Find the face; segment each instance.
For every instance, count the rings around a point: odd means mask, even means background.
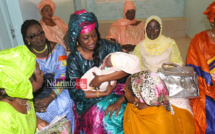
[[[33,25],[29,27],[28,27],[26,35],[26,40],[32,44],[30,45],[37,46],[43,46],[45,43],[46,37],[45,39],[45,34],[43,30],[39,25],[35,24],[36,25]]]
[[[111,62],[111,55],[108,56],[108,57],[103,60],[103,64],[107,67],[113,67],[113,66]]]
[[[135,10],[133,9],[131,9],[127,11],[125,15],[126,15],[126,19],[133,20],[135,17]]]
[[[131,88],[131,77],[127,77],[129,78],[126,80],[125,88],[124,86],[125,98],[126,98],[128,102],[133,103],[135,102],[135,97],[131,91],[133,89],[128,89]]]
[[[33,80],[32,83],[33,90],[34,92],[41,88],[44,81],[43,73],[44,72],[39,69],[39,65],[40,64],[36,63],[36,67],[34,73],[36,77],[36,80]]]
[[[155,20],[151,20],[148,24],[146,28],[146,32],[149,39],[153,40],[157,38],[158,38],[158,37],[160,33],[160,24]]]
[[[93,51],[95,49],[97,40],[97,36],[96,29],[94,29],[88,33],[83,34],[79,34],[78,41],[82,48],[88,50]]]
[[[42,17],[46,19],[52,19],[53,15],[53,13],[52,9],[50,5],[46,5],[42,8],[41,13]]]

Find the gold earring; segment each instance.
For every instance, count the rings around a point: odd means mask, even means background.
[[[133,106],[136,107],[138,107],[138,103],[136,102],[134,102]]]
[[[30,42],[28,42],[28,45],[30,45]]]

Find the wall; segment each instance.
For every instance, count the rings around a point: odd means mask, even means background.
[[[35,19],[39,21],[41,18],[41,17],[37,8],[37,7],[41,0],[19,0],[19,3],[23,18],[23,20],[31,19]],[[69,20],[70,14],[74,13],[74,4],[73,0],[53,0],[54,3],[55,1],[56,6],[55,15],[59,17],[67,24],[68,24]]]
[[[184,15],[188,20],[187,33],[191,38],[195,36],[194,35],[204,30],[209,29],[211,28],[208,20],[207,19],[206,15],[201,14],[205,11],[209,4],[213,2],[215,0],[186,0],[185,4],[185,8]]]
[[[139,0],[134,2],[136,6],[137,10],[136,14],[136,18],[146,18],[152,15],[158,15],[161,17],[183,17],[184,13],[184,6],[185,0],[147,0],[149,1],[142,0],[144,1]],[[94,12],[98,18],[98,20],[113,20],[118,19],[123,17],[123,8],[124,2],[108,3],[95,3],[95,0],[81,0],[82,2],[82,8],[85,7],[86,7],[87,11],[92,12]]]

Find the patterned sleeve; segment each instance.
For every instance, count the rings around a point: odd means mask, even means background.
[[[136,45],[136,46],[132,54],[137,56],[139,58],[140,66],[141,70],[143,70],[143,67],[141,54],[139,46],[140,45]]]
[[[61,81],[59,80],[65,80],[66,78],[66,74],[67,58],[67,54],[65,49],[61,46],[60,46],[58,50],[57,69],[56,68],[54,79]],[[59,87],[60,85],[59,81],[58,83],[55,83],[55,87],[57,86],[57,88],[52,88],[54,89],[53,90],[58,96],[63,90],[64,89]]]
[[[122,48],[121,48],[120,44],[116,43],[117,42],[112,42],[108,40],[104,39],[103,41],[102,39],[101,45],[106,47],[104,49],[107,50],[107,54],[120,51],[121,52],[122,52]],[[100,50],[103,51],[103,49],[102,47]]]
[[[171,45],[172,48],[171,53],[171,57],[170,61],[173,63],[180,63],[182,66],[183,62],[182,57],[181,58],[180,52],[176,43],[174,40],[172,40]]]
[[[78,61],[76,57],[75,59],[75,56],[70,55],[68,58],[67,70],[66,72],[67,80],[70,80],[71,83],[76,83],[76,79],[79,78],[81,78],[82,75],[80,74],[82,74],[79,69],[81,69],[78,66]],[[70,85],[72,86],[69,90],[70,95],[73,100],[75,101],[82,102],[87,101],[85,97],[85,93],[84,90],[78,89],[76,89],[76,85],[74,84]]]

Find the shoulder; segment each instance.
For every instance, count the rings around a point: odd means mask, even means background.
[[[100,45],[100,49],[101,51],[106,50],[113,50],[113,52],[116,48],[116,51],[122,51],[120,45],[118,43],[110,41],[111,40],[103,39],[102,39],[99,41]]]
[[[201,32],[196,34],[193,38],[194,39],[200,39],[207,36],[207,31],[201,31]]]
[[[0,101],[0,118],[1,118],[0,122],[4,121],[2,119],[6,117],[7,117],[7,120],[11,120],[9,119],[13,120],[16,116],[17,115],[13,113],[17,113],[17,112],[10,104],[6,102]]]

